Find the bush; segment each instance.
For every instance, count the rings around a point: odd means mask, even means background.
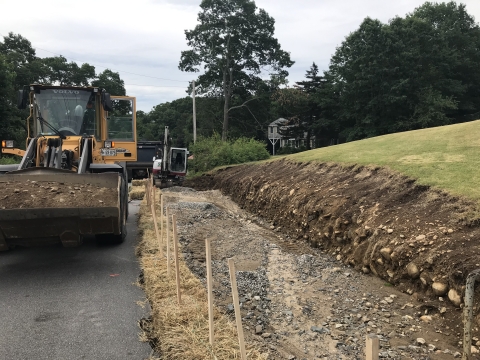
[[[6,155],[8,156],[2,156],[0,159],[0,165],[17,164],[19,164],[21,160],[21,158],[16,156],[10,156]]]
[[[215,133],[212,137],[208,138],[201,137],[189,150],[194,154],[194,160],[188,165],[193,172],[203,172],[208,171],[218,166],[244,163],[246,162],[262,160],[269,158],[270,156],[268,152],[265,148],[265,144],[259,141],[242,137],[236,140],[222,141],[219,134]]]
[[[284,155],[297,153],[300,152],[305,151],[308,149],[304,146],[301,146],[297,148],[291,147],[289,145],[279,149],[280,150],[276,151],[276,154],[280,155]]]

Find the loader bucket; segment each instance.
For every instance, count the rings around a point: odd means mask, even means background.
[[[85,174],[78,174],[63,170],[44,168],[34,168],[7,173],[0,176],[0,250],[7,250],[12,245],[28,246],[54,243],[59,242],[68,247],[81,245],[83,235],[108,234],[113,234],[117,235],[121,233],[120,204],[119,196],[121,180],[117,173]]]

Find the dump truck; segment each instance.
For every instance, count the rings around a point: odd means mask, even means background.
[[[127,163],[127,168],[128,180],[137,179],[146,179],[152,174],[153,166],[155,159],[161,159],[162,155],[163,141],[137,141],[137,161]]]
[[[160,187],[166,187],[174,185],[182,185],[187,173],[187,169],[188,155],[189,153],[187,148],[171,147],[171,139],[169,136],[169,129],[166,125],[164,135],[163,148],[160,159],[157,157],[154,162],[153,171],[153,180],[155,184]]]
[[[122,242],[126,235],[126,222],[128,215],[128,188],[126,162],[137,161],[136,127],[136,98],[128,96],[112,96],[103,89],[98,87],[55,86],[34,84],[25,87],[18,93],[18,108],[29,109],[30,114],[26,120],[27,135],[25,151],[17,148],[12,140],[0,138],[0,154],[14,154],[22,157],[18,164],[0,165],[0,252],[15,246],[29,246],[59,242],[68,247],[81,245],[84,235],[94,235],[100,239],[116,243]]]

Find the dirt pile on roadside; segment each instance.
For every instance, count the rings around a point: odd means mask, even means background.
[[[476,240],[480,233],[476,204],[418,184],[413,180],[383,168],[358,166],[343,167],[332,164],[316,164],[296,163],[283,160],[257,165],[232,167],[188,181],[184,184],[198,190],[219,189],[246,210],[270,222],[270,229],[287,234],[293,241],[304,242],[327,251],[341,261],[366,273],[371,272],[409,294],[417,292],[427,295],[448,297],[455,306],[461,305],[466,276],[472,271],[480,267],[480,246]]]

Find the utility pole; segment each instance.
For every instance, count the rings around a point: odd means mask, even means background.
[[[193,81],[192,84],[192,88],[193,106],[193,139],[195,145],[196,139],[196,115],[195,96],[195,81]]]

